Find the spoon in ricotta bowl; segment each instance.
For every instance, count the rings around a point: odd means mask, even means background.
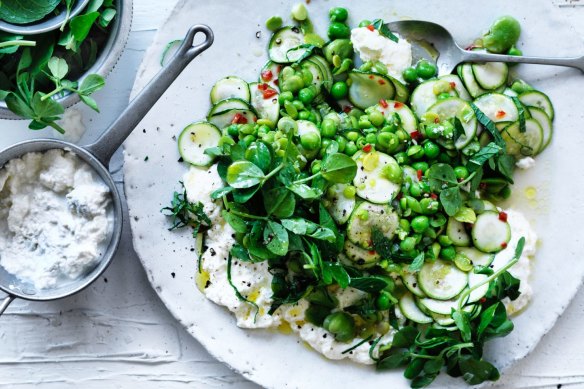
[[[0,315],[16,297],[39,302],[67,297],[84,289],[102,274],[110,263],[118,247],[122,231],[122,198],[108,169],[111,157],[165,91],[194,58],[211,46],[213,39],[212,30],[203,24],[191,27],[181,45],[167,64],[99,138],[94,144],[82,147],[61,140],[49,139],[38,139],[21,142],[0,152],[0,289],[8,295],[0,304]],[[195,34],[201,32],[205,37],[202,43],[194,45]]]

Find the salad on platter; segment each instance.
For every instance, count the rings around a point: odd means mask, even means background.
[[[178,138],[179,152],[188,169],[183,178],[184,191],[174,193],[170,206],[162,210],[171,218],[171,228],[192,227],[199,254],[192,260],[198,288],[208,299],[231,310],[241,328],[273,328],[296,335],[310,347],[330,359],[347,359],[383,370],[401,368],[413,387],[428,386],[441,371],[473,385],[498,379],[498,368],[483,358],[483,345],[493,338],[505,336],[513,330],[512,316],[527,306],[531,293],[528,280],[537,237],[526,218],[516,210],[497,206],[511,195],[514,170],[534,167],[536,156],[549,145],[552,135],[553,106],[547,95],[514,76],[513,68],[504,63],[462,63],[453,74],[439,75],[433,62],[412,58],[412,43],[387,29],[383,20],[364,20],[351,30],[346,8],[332,7],[326,39],[317,34],[303,3],[292,7],[293,25],[284,26],[281,17],[271,17],[265,24],[274,32],[268,46],[269,61],[259,72],[258,80],[249,83],[232,74],[216,82],[210,92],[211,106],[206,119],[187,125]],[[516,19],[504,15],[467,49],[519,55],[520,26]]]

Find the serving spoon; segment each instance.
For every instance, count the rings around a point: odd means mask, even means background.
[[[18,143],[0,152],[0,168],[9,161],[31,152],[43,152],[53,149],[67,150],[72,152],[91,167],[95,173],[109,188],[112,200],[113,225],[107,246],[101,255],[99,263],[90,271],[81,278],[48,289],[38,289],[32,284],[17,278],[0,266],[0,290],[9,295],[0,302],[0,316],[15,298],[37,301],[49,301],[69,296],[84,289],[99,277],[111,262],[116,251],[121,237],[123,220],[122,205],[122,198],[108,169],[109,162],[115,152],[172,83],[193,59],[210,47],[214,40],[212,30],[204,24],[191,27],[179,48],[169,62],[135,98],[122,113],[98,139],[94,144],[83,147],[63,141],[52,139],[35,139]],[[202,43],[193,46],[196,33],[201,33],[206,36]]]
[[[415,59],[427,59],[436,63],[439,75],[450,74],[460,62],[498,62],[521,63],[537,64],[572,67],[584,72],[584,56],[568,58],[538,57],[517,56],[485,53],[475,51],[465,50],[456,43],[449,31],[440,25],[432,22],[417,20],[406,20],[387,23],[387,27],[392,31],[397,33],[412,44],[412,54]]]

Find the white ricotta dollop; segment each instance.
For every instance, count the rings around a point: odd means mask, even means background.
[[[495,271],[499,269],[509,262],[514,256],[518,242],[521,237],[525,237],[525,245],[521,256],[518,262],[508,270],[512,275],[520,280],[520,296],[514,301],[506,300],[505,304],[510,315],[520,311],[528,305],[532,295],[532,290],[528,280],[531,273],[531,261],[530,257],[534,255],[536,251],[537,237],[530,224],[523,214],[512,209],[508,209],[504,211],[507,215],[507,220],[511,228],[511,239],[506,248],[498,253],[496,255],[492,265]]]
[[[412,65],[412,54],[411,45],[407,40],[400,37],[396,34],[399,38],[397,43],[380,34],[377,29],[371,30],[365,27],[360,27],[352,30],[350,38],[354,48],[359,54],[362,61],[378,61],[387,66],[389,75],[403,82],[404,82],[402,74],[404,70]]]
[[[30,282],[39,289],[57,287],[60,282],[77,279],[92,269],[100,259],[109,234],[110,218],[108,208],[111,198],[109,190],[88,165],[71,152],[56,149],[41,153],[29,153],[20,158],[9,161],[0,171],[0,265],[8,272],[23,280]]]
[[[516,166],[519,168],[524,170],[529,169],[535,166],[535,162],[534,158],[530,157],[524,157],[516,162]]]

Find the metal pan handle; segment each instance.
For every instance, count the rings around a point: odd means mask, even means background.
[[[1,316],[4,312],[12,302],[13,301],[15,300],[15,297],[11,295],[8,295],[0,304],[0,314]]]
[[[212,30],[207,25],[196,25],[190,28],[178,50],[169,62],[149,83],[128,106],[122,113],[99,138],[96,142],[85,148],[97,158],[103,165],[107,167],[112,156],[115,152],[172,83],[193,59],[212,45],[214,38]],[[193,46],[194,36],[200,32],[205,35],[205,40],[197,46]]]

